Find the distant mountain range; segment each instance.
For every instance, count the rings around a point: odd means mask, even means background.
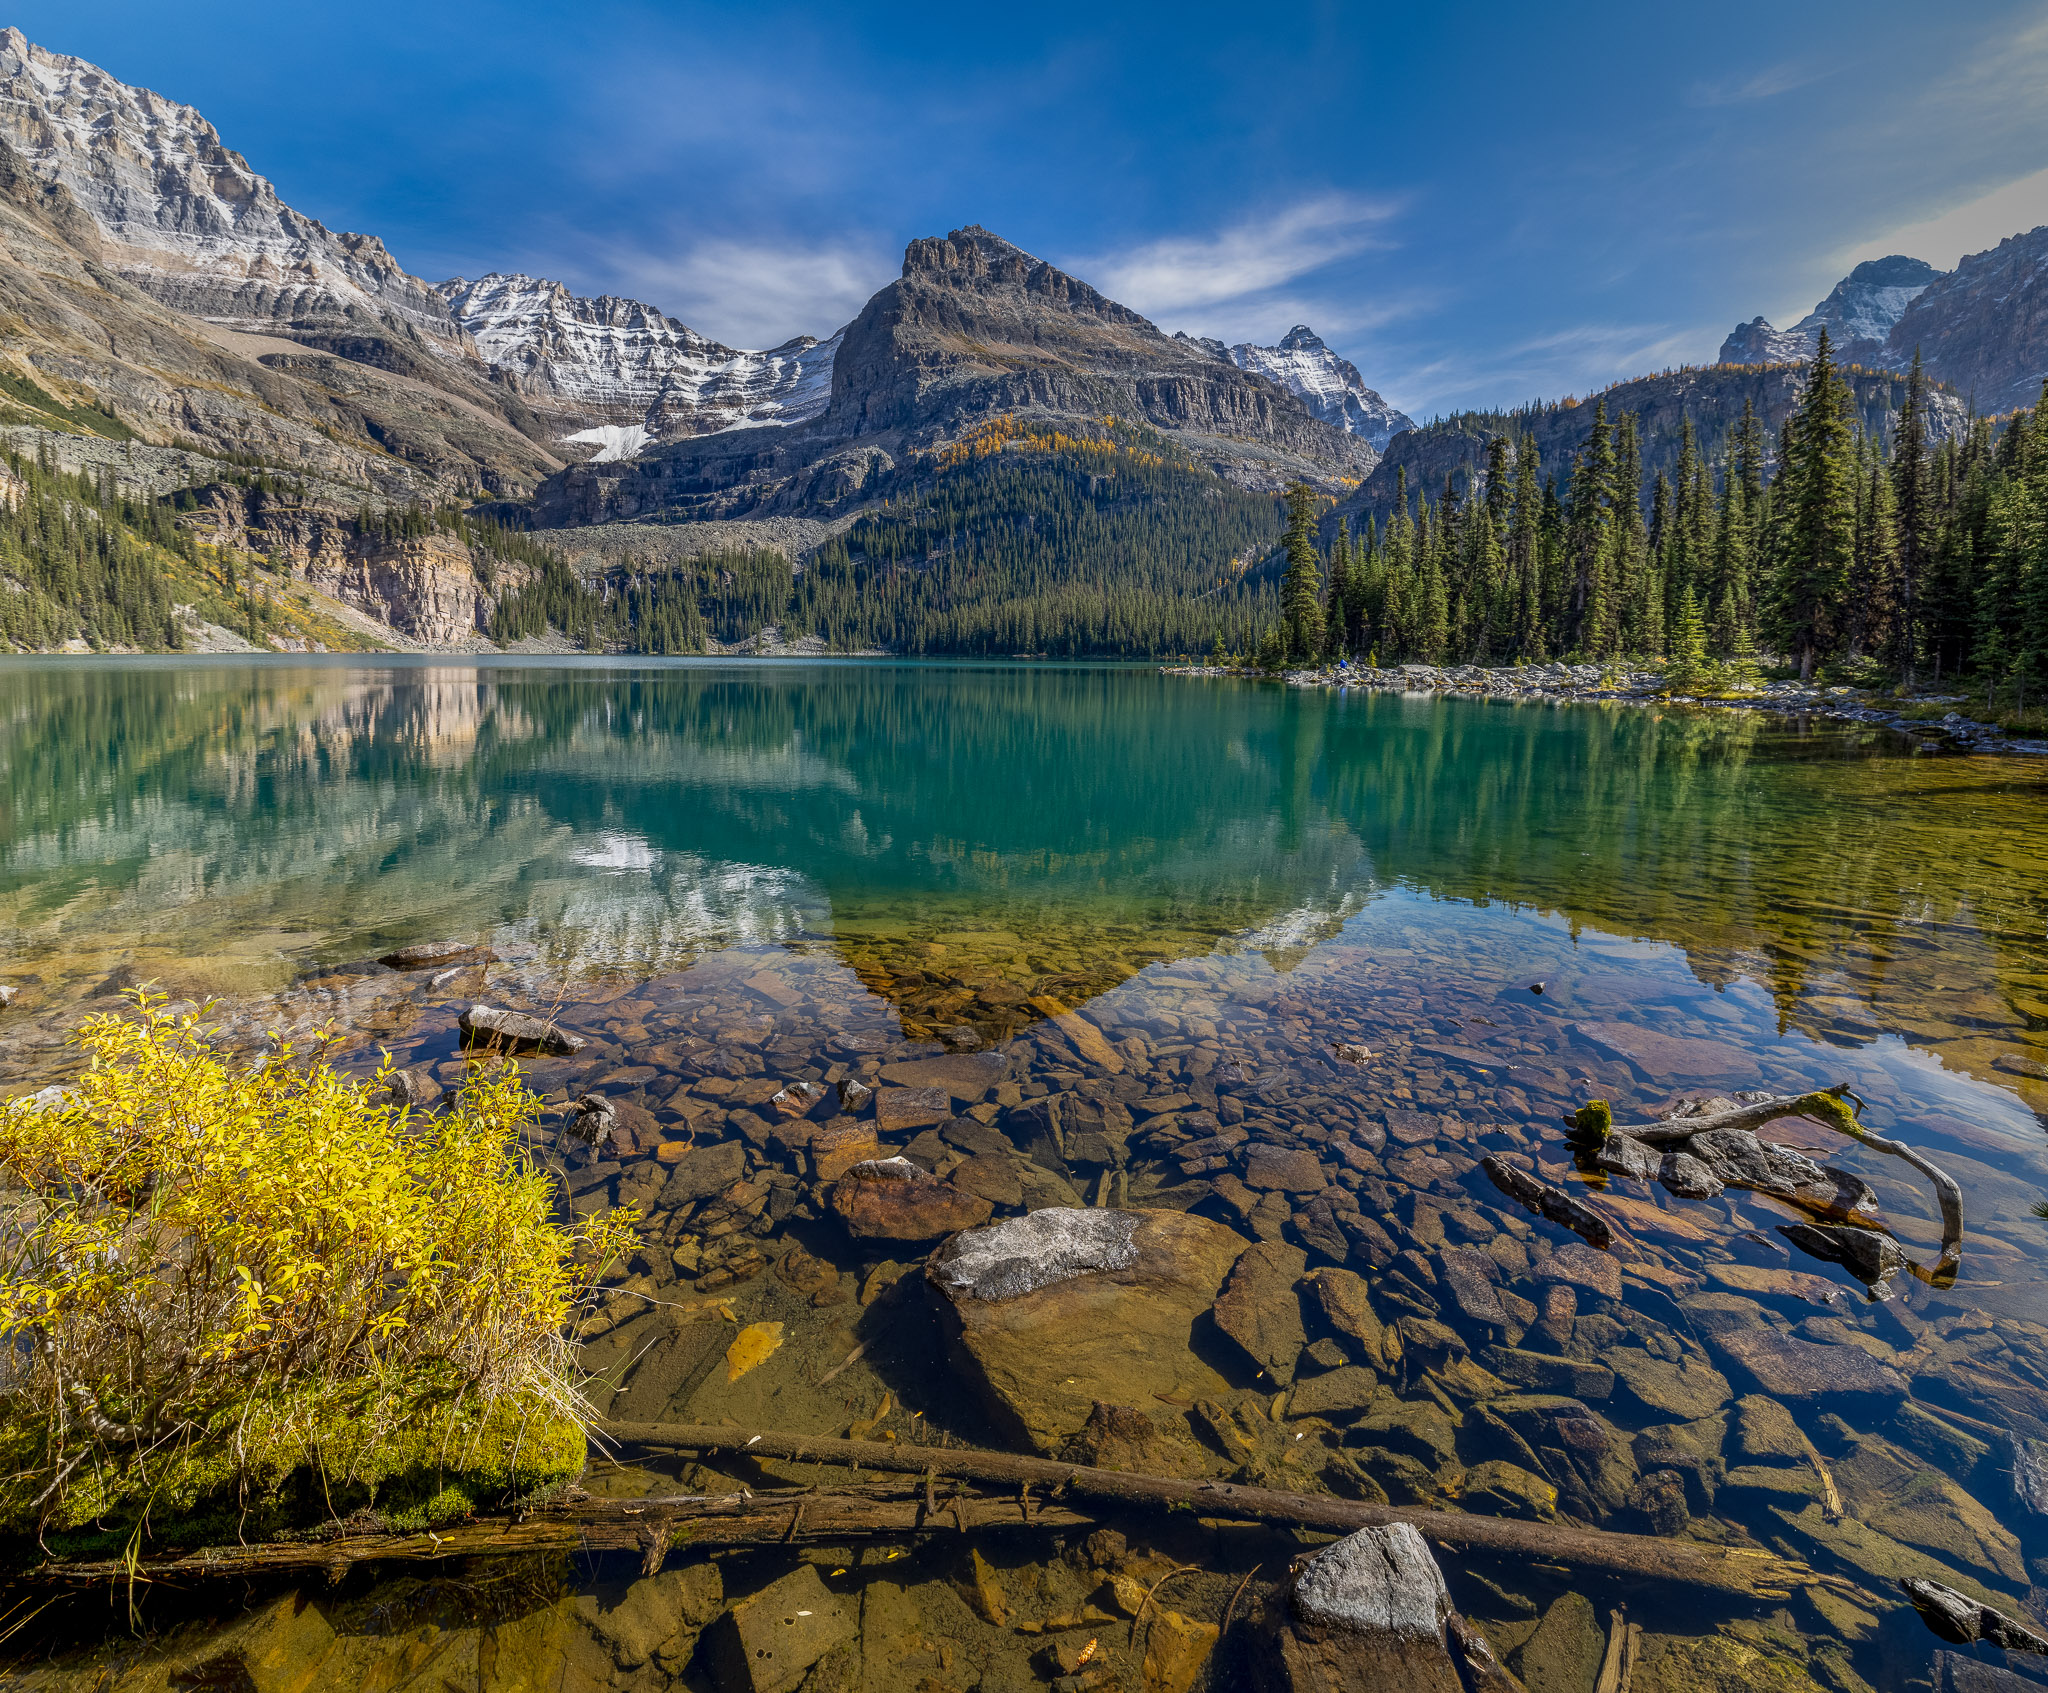
[[[838,330],[759,351],[723,346],[642,301],[578,297],[560,282],[503,271],[431,285],[405,271],[375,236],[334,232],[292,208],[196,111],[0,30],[0,442],[74,468],[106,467],[152,493],[198,489],[210,537],[280,562],[403,633],[441,645],[489,627],[495,597],[540,557],[483,561],[457,528],[424,536],[360,514],[396,504],[475,501],[510,525],[554,530],[559,551],[616,565],[760,544],[802,560],[862,512],[905,510],[930,468],[961,448],[992,455],[1119,428],[1119,451],[1172,462],[1154,498],[1185,513],[1277,491],[1305,479],[1359,517],[1387,510],[1403,471],[1412,492],[1476,478],[1492,434],[1535,434],[1548,471],[1562,471],[1590,426],[1594,406],[1577,400],[1414,423],[1304,324],[1270,346],[1177,335],[977,224],[909,243],[900,273]],[[1759,316],[1727,337],[1719,365],[1668,372],[1607,390],[1608,409],[1638,416],[1646,475],[1670,465],[1686,422],[1712,448],[1749,402],[1773,429],[1793,402],[1823,325],[1849,364],[1863,426],[1888,429],[1916,348],[1936,382],[1934,433],[2036,400],[2048,365],[2048,227],[1964,259],[1951,273],[1900,255],[1860,264],[1804,318],[1781,332]],[[976,520],[1026,531],[1060,507],[1037,486]],[[256,468],[294,483],[290,522],[255,484]],[[917,518],[921,561],[951,546],[939,513]],[[1108,475],[1089,474],[1085,498],[1111,500]],[[1262,553],[1233,542],[1232,572]]]
[[[0,233],[26,307],[11,350],[52,393],[110,403],[147,437],[264,456],[388,493],[418,482],[441,491],[519,496],[579,461],[611,466],[710,436],[815,426],[806,440],[876,438],[879,452],[968,419],[983,402],[1064,418],[1112,401],[1161,428],[1198,437],[1202,453],[1244,481],[1357,477],[1404,419],[1305,327],[1274,348],[1179,343],[1124,307],[989,236],[948,251],[1003,252],[1013,288],[995,322],[965,316],[921,338],[913,325],[925,295],[899,284],[879,295],[911,309],[885,325],[874,301],[854,325],[759,352],[722,346],[642,301],[578,297],[554,280],[501,273],[431,285],[405,272],[375,236],[336,233],[291,208],[198,112],[71,57],[47,53],[12,28],[0,35],[0,171],[27,226]],[[181,343],[170,358],[125,359],[105,351],[142,340]],[[969,345],[1001,348],[980,381],[964,381]],[[68,330],[87,320],[111,327],[88,352]],[[847,335],[859,328],[857,380],[842,380]],[[992,305],[1004,290],[970,287],[952,302]],[[588,504],[580,488],[550,495],[551,510]],[[754,450],[804,459],[778,443]],[[906,282],[930,268],[906,261]],[[34,421],[18,407],[0,420]]]
[[[1737,327],[1722,344],[1719,361],[1728,365],[1803,362],[1812,357],[1823,324],[1840,360],[1880,369],[1904,370],[1918,351],[1928,373],[1988,415],[2035,404],[2048,377],[2048,225],[2008,238],[1993,249],[1964,258],[1954,271],[1944,273],[1920,260],[1898,255],[1860,263],[1804,318],[1785,331],[1776,330],[1761,316]]]

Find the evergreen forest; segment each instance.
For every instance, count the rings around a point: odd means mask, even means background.
[[[1928,684],[1965,674],[2020,690],[2048,669],[2048,403],[2005,420],[1976,419],[1964,434],[1929,446],[1927,384],[1916,360],[1889,440],[1862,428],[1824,330],[1800,399],[1771,442],[1751,406],[1712,455],[1686,430],[1673,470],[1643,480],[1635,416],[1598,407],[1585,445],[1562,467],[1542,464],[1532,436],[1491,438],[1485,471],[1462,489],[1454,476],[1435,492],[1399,485],[1390,516],[1316,547],[1312,499],[1297,489],[1285,545],[1284,618],[1261,631],[1257,651],[1268,665],[1353,657],[1399,662],[1499,664],[1565,658],[1606,664],[1637,656],[1703,672],[1715,658],[1742,670],[1760,649],[1781,655],[1809,681],[1820,670],[1871,681],[1881,673]]]

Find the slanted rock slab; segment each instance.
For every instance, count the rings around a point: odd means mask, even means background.
[[[1170,1211],[1051,1208],[965,1231],[941,1247],[926,1273],[955,1341],[960,1370],[982,1394],[998,1423],[1043,1454],[1055,1454],[1088,1420],[1095,1403],[1144,1406],[1230,1396],[1232,1386],[1195,1352],[1195,1330],[1248,1242],[1232,1231],[1201,1216]]]
[[[478,1003],[470,1006],[458,1017],[458,1026],[468,1046],[493,1046],[512,1053],[535,1053],[546,1056],[569,1056],[581,1051],[587,1043],[584,1038],[560,1028],[552,1021],[521,1012]]]
[[[1283,1386],[1292,1382],[1296,1359],[1307,1342],[1296,1285],[1306,1270],[1306,1256],[1300,1249],[1275,1242],[1262,1242],[1242,1254],[1214,1305],[1216,1328],[1235,1342],[1252,1364]]]

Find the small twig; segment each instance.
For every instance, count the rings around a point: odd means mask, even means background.
[[[1159,1588],[1178,1575],[1197,1570],[1202,1566],[1197,1565],[1178,1566],[1160,1577],[1148,1591],[1133,1618],[1127,1645],[1134,1646],[1138,1631],[1145,1614]]]
[[[1609,1631],[1603,1660],[1597,1677],[1594,1693],[1619,1693],[1627,1631],[1622,1612],[1618,1610],[1611,1610]]]
[[[1219,1632],[1219,1639],[1222,1634],[1227,1634],[1233,1620],[1235,1609],[1240,1598],[1262,1565],[1256,1563],[1251,1570],[1247,1572],[1234,1591],[1226,1607]]]
[[[855,1346],[843,1361],[817,1380],[815,1386],[824,1386],[864,1356],[867,1344],[863,1343]]]

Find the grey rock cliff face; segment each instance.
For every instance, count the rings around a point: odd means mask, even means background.
[[[2038,403],[2048,371],[2048,225],[2006,239],[1991,250],[1969,256],[1913,299],[1891,330],[1886,345],[1887,360],[1903,369],[1918,349],[1929,373],[1974,403],[1979,412],[1995,413]]]
[[[148,90],[130,87],[84,59],[46,52],[11,27],[0,32],[0,133],[43,183],[62,185],[98,229],[110,260],[125,278],[174,309],[247,327],[315,324],[402,328],[457,351],[462,337],[440,298],[427,284],[405,273],[375,236],[335,232],[290,208],[196,110]]]

